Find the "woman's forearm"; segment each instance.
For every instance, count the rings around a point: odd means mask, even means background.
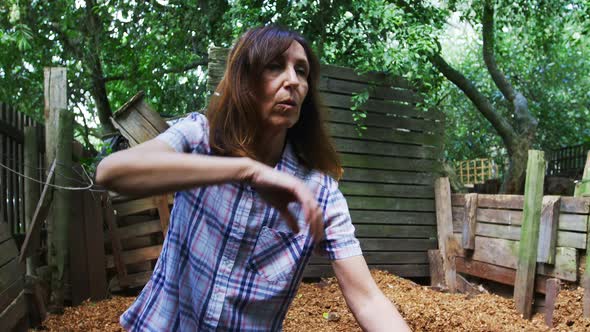
[[[248,158],[216,157],[212,156],[180,153],[172,151],[150,151],[144,148],[135,150],[131,149],[115,153],[104,159],[97,167],[96,178],[97,183],[122,194],[131,195],[151,195],[172,192],[200,186],[217,184],[227,182],[246,180],[249,172],[255,162]]]

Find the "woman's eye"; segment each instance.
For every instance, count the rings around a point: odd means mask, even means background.
[[[278,63],[271,63],[267,65],[267,68],[272,71],[274,71],[282,69],[282,66]]]
[[[297,73],[303,76],[306,76],[307,75],[307,71],[306,68],[302,67],[297,67],[296,70]]]

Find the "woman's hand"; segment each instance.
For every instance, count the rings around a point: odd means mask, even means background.
[[[299,233],[299,227],[296,219],[288,209],[288,203],[295,202],[301,204],[306,221],[309,225],[313,238],[316,243],[322,239],[324,234],[322,213],[313,194],[302,181],[286,173],[278,171],[264,164],[254,161],[251,167],[249,167],[244,177],[244,181],[249,182],[261,196],[266,201],[279,211],[282,217],[286,220],[288,225],[295,233]]]

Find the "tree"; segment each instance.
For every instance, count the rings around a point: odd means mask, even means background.
[[[21,106],[26,112],[41,118],[40,113],[43,98],[42,83],[42,68],[46,66],[64,66],[68,68],[69,78],[69,104],[77,108],[77,120],[83,124],[78,126],[79,133],[90,146],[88,135],[96,136],[113,131],[109,118],[117,108],[139,90],[145,90],[150,101],[166,114],[182,114],[202,106],[205,95],[203,76],[207,62],[207,49],[213,40],[224,40],[229,37],[219,34],[220,19],[228,8],[227,2],[217,1],[201,1],[197,4],[181,2],[167,6],[161,5],[157,2],[99,1],[95,0],[25,1],[11,0],[0,4],[1,24],[4,28],[0,40],[6,51],[1,54],[0,60],[3,70],[0,77],[10,83],[0,87],[0,100]],[[101,131],[88,132],[87,115],[96,116],[102,127]]]
[[[227,46],[246,29],[260,24],[279,23],[298,30],[310,40],[323,62],[403,76],[412,81],[424,98],[423,108],[436,108],[445,112],[451,124],[447,129],[446,153],[449,160],[476,157],[494,152],[501,158],[505,150],[511,162],[504,186],[504,192],[520,192],[528,147],[549,149],[590,139],[589,118],[590,62],[588,58],[590,22],[590,7],[584,0],[495,0],[477,0],[444,2],[391,0],[299,1],[295,2],[246,0],[233,1],[231,8],[226,1],[201,0],[197,4],[175,1],[129,2],[125,1],[69,0],[45,2],[8,0],[0,5],[0,24],[5,27],[0,38],[1,79],[11,84],[0,84],[0,99],[32,109],[42,101],[42,66],[63,65],[68,67],[70,75],[70,104],[91,111],[86,114],[78,110],[79,137],[98,135],[97,131],[84,124],[85,115],[97,114],[103,126],[109,127],[108,116],[138,90],[145,90],[150,102],[163,114],[181,114],[204,107],[206,98],[204,77],[207,49],[210,45]],[[449,17],[461,12],[461,22],[472,26],[484,48],[473,42],[452,57],[440,42],[445,33]]]

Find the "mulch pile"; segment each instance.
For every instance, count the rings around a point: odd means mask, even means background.
[[[470,295],[442,293],[382,271],[372,271],[373,276],[384,293],[393,302],[414,331],[549,331],[545,325],[543,315],[538,314],[530,321],[522,319],[520,315],[516,313],[513,301],[493,294]],[[284,331],[361,331],[346,305],[335,278],[329,278],[318,283],[302,284],[284,323]],[[65,314],[61,316],[50,315],[44,323],[44,327],[50,331],[122,331],[118,323],[119,316],[133,302],[134,298],[115,296],[108,300],[97,302],[86,302],[77,307],[66,308]],[[557,300],[554,321],[555,328],[551,331],[590,331],[590,320],[582,318],[582,288],[573,290],[562,290]]]

